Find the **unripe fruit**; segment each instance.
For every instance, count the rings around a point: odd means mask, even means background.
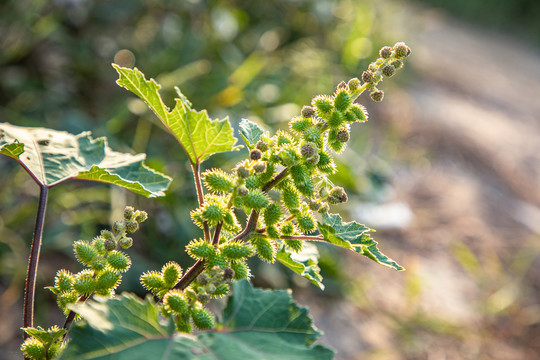
[[[316,127],[311,126],[305,130],[303,134],[303,138],[307,141],[317,143],[315,142],[320,142],[321,135],[321,131],[320,129]]]
[[[261,237],[257,237],[250,240],[255,246],[257,251],[257,255],[263,260],[272,263],[275,261],[276,251],[276,246],[274,242],[269,239]]]
[[[161,290],[165,288],[165,284],[162,278],[162,274],[156,271],[150,271],[142,274],[140,277],[141,284],[148,290],[152,291],[154,293]]]
[[[210,267],[214,267],[215,266],[223,269],[227,267],[227,260],[221,254],[217,253],[213,255],[208,259],[208,263]]]
[[[75,242],[73,246],[75,255],[78,261],[84,265],[90,265],[93,261],[98,256],[98,251],[91,244],[86,241],[79,240]]]
[[[403,66],[403,61],[399,59],[392,61],[391,64],[396,70],[401,69]]]
[[[124,249],[126,249],[130,248],[133,244],[133,239],[130,237],[122,237],[118,242],[118,244]]]
[[[303,195],[307,197],[312,197],[314,194],[314,187],[313,183],[311,179],[308,179],[308,180],[302,183],[296,184],[295,185],[299,192]]]
[[[258,149],[253,149],[250,151],[250,155],[249,155],[251,160],[260,160],[262,157],[262,152]]]
[[[301,113],[302,117],[307,118],[311,118],[315,113],[315,109],[311,106],[304,106],[301,111]]]
[[[303,145],[300,152],[301,152],[301,154],[304,158],[308,158],[314,155],[318,150],[317,146],[313,143],[311,142],[307,142],[307,143]]]
[[[231,263],[231,268],[234,272],[234,278],[235,280],[239,280],[250,277],[250,272],[249,268],[246,263],[242,261],[242,262]]]
[[[304,183],[309,180],[309,176],[308,171],[306,167],[302,165],[296,165],[290,168],[290,174],[295,184],[300,184]]]
[[[293,143],[293,139],[290,134],[287,133],[280,130],[279,130],[274,137],[276,142],[277,146],[281,146],[287,144],[291,144]]]
[[[273,225],[279,221],[282,215],[281,208],[278,204],[274,203],[272,203],[264,210],[263,215],[264,221],[267,226]]]
[[[108,251],[112,251],[116,249],[117,248],[117,244],[115,240],[110,238],[106,238],[104,244],[104,248]]]
[[[95,259],[94,260],[90,266],[94,271],[99,272],[106,268],[107,264],[107,263],[106,259],[100,256]]]
[[[57,304],[62,311],[63,309],[66,313],[70,311],[66,308],[68,304],[73,304],[77,302],[79,298],[79,294],[75,291],[68,291],[62,293],[57,296]]]
[[[127,271],[130,267],[131,265],[131,261],[129,257],[124,253],[119,251],[114,250],[110,252],[107,255],[106,259],[109,264],[110,267],[118,271],[123,272]]]
[[[278,239],[280,238],[280,234],[276,227],[272,225],[273,226],[267,226],[266,228],[266,232],[271,239]]]
[[[242,165],[236,169],[237,176],[244,179],[250,176],[250,170],[246,167]]]
[[[197,281],[199,285],[204,286],[208,285],[210,280],[210,278],[208,274],[204,272],[197,277]]]
[[[382,90],[378,90],[370,93],[370,96],[372,100],[376,102],[380,102],[382,101],[384,96],[384,92]]]
[[[384,46],[384,47],[380,49],[379,53],[381,57],[385,59],[389,58],[392,54],[392,48],[388,46]]]
[[[312,232],[315,228],[315,222],[313,218],[310,214],[304,214],[302,215],[297,217],[297,224],[301,231],[305,232],[306,233]]]
[[[281,225],[279,229],[281,233],[282,234],[286,236],[292,235],[296,233],[296,228],[292,222],[288,221]]]
[[[344,114],[340,111],[333,111],[328,118],[328,126],[333,129],[339,127],[345,120]]]
[[[135,210],[134,208],[130,206],[126,206],[124,210],[124,211],[123,215],[125,220],[128,221],[132,220],[132,218],[134,215]]]
[[[395,69],[394,66],[390,65],[387,65],[383,67],[381,71],[383,75],[387,77],[391,77],[395,73]]]
[[[363,82],[368,83],[372,83],[374,79],[374,73],[368,70],[363,72],[361,77]]]
[[[346,129],[341,129],[343,130],[339,130],[336,136],[337,140],[343,143],[344,143],[348,142],[350,138],[350,134],[348,130]]]
[[[282,191],[282,198],[285,205],[290,212],[292,208],[293,209],[297,209],[300,206],[299,201],[299,194],[295,187],[289,186]]]
[[[200,330],[211,329],[215,327],[215,322],[213,317],[206,309],[202,308],[194,309],[193,309],[191,313],[193,322],[196,327]]]
[[[179,264],[173,261],[171,261],[163,265],[161,272],[162,272],[162,278],[166,286],[170,288],[174,287],[179,281],[182,274],[182,270]]]
[[[205,185],[210,191],[217,192],[228,192],[233,186],[233,182],[229,175],[220,169],[213,169],[205,171],[202,175],[203,181]]]
[[[295,117],[289,122],[289,126],[290,130],[299,133],[303,133],[304,131],[312,126],[311,121],[310,119],[301,117]]]
[[[296,252],[300,252],[303,248],[303,243],[301,240],[293,239],[287,239],[285,240],[284,240],[287,246]]]
[[[218,298],[228,295],[230,291],[229,285],[225,283],[222,283],[216,287],[213,293],[212,292],[213,297]]]
[[[25,358],[28,358],[32,360],[42,360],[46,359],[46,350],[44,344],[38,340],[32,337],[25,340],[21,346],[21,350],[25,356]]]
[[[336,153],[339,154],[343,151],[345,147],[345,143],[342,142],[337,139],[337,132],[335,135],[335,139],[332,139],[334,140],[328,142],[328,146]]]
[[[129,233],[133,233],[136,232],[139,228],[139,223],[135,221],[129,221],[125,223],[126,229]]]
[[[104,244],[105,244],[105,239],[100,236],[96,237],[95,237],[92,242],[92,246],[94,247],[100,256],[102,256],[106,253],[107,249],[106,251]]]
[[[178,317],[175,322],[176,328],[178,332],[189,333],[193,332],[192,331],[192,327],[190,322],[189,319],[185,320],[181,317]]]
[[[264,152],[268,150],[268,145],[262,140],[260,140],[256,143],[255,148],[261,151],[262,152]]]
[[[316,109],[317,114],[321,117],[325,117],[333,108],[332,104],[332,100],[329,96],[325,95],[318,95],[312,100],[312,104]]]
[[[245,179],[245,187],[248,189],[255,189],[260,187],[260,183],[259,179],[257,175],[252,175]]]
[[[353,78],[349,80],[347,86],[349,90],[349,91],[354,92],[359,89],[360,85],[360,80],[357,78]]]
[[[216,251],[215,247],[210,243],[202,239],[197,240],[193,240],[186,246],[186,250],[190,256],[196,259],[205,259],[210,257],[214,255]]]
[[[216,204],[208,202],[205,202],[202,207],[201,215],[205,221],[207,221],[210,226],[214,226],[223,220],[226,211],[221,204]]]
[[[367,111],[364,106],[363,106],[359,104],[353,104],[350,109],[349,111],[353,113],[357,122],[364,122],[368,120],[368,115]]]
[[[121,278],[121,274],[114,270],[110,269],[106,269],[97,277],[96,286],[96,291],[107,292],[115,288],[119,283]]]
[[[73,282],[74,282],[74,276],[69,271],[62,269],[57,272],[55,279],[55,288],[60,292],[65,292],[71,290]]]
[[[177,314],[182,314],[188,310],[188,301],[185,295],[180,289],[174,289],[167,292],[163,298],[163,302],[168,309]]]
[[[224,257],[229,260],[238,260],[243,259],[250,256],[252,252],[250,248],[245,244],[241,242],[236,241],[230,242],[225,244],[220,247],[221,252]]]
[[[351,104],[352,100],[347,90],[346,89],[346,85],[342,88],[340,88],[335,92],[334,97],[334,106],[337,111],[339,111],[343,112],[347,110]]]
[[[73,284],[73,288],[78,294],[85,295],[91,294],[95,289],[96,283],[91,272],[82,270],[84,271],[78,273],[75,277],[75,281]]]
[[[269,202],[269,200],[267,196],[262,191],[258,189],[254,189],[249,192],[243,199],[244,201],[244,205],[248,207],[253,209],[258,210],[262,209],[268,206]]]

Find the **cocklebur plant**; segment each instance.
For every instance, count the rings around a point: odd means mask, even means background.
[[[396,271],[404,269],[381,252],[366,226],[355,222],[344,222],[340,215],[331,212],[333,205],[347,202],[348,197],[344,189],[328,178],[337,171],[333,156],[344,151],[351,136],[351,125],[368,121],[366,108],[356,102],[359,95],[368,90],[373,101],[382,101],[384,94],[378,87],[382,80],[394,75],[411,51],[404,43],[381,49],[379,56],[361,76],[338,84],[332,95],[318,95],[289,121],[288,130],[280,130],[272,135],[253,122],[242,119],[239,132],[247,147],[246,158],[231,169],[201,169],[201,164],[213,154],[240,149],[229,120],[211,120],[205,111],[196,111],[178,88],[174,108],[166,107],[159,93],[160,85],[138,70],[113,65],[119,74],[118,84],[136,95],[147,104],[183,148],[192,167],[198,206],[190,212],[192,220],[202,231],[201,237],[189,241],[185,250],[196,262],[190,267],[182,266],[171,259],[159,270],[149,271],[140,276],[141,285],[153,295],[143,301],[129,294],[113,297],[97,296],[85,302],[91,293],[110,295],[117,283],[115,276],[130,265],[117,247],[131,242],[124,233],[137,228],[131,220],[113,224],[112,232],[102,232],[99,242],[75,242],[76,258],[88,268],[75,276],[60,270],[52,290],[59,295],[73,290],[77,295],[58,302],[72,314],[78,313],[82,319],[69,328],[69,341],[61,359],[129,357],[136,353],[140,358],[173,358],[200,359],[208,353],[219,354],[222,359],[281,357],[300,359],[331,359],[334,352],[313,342],[321,335],[314,327],[305,309],[297,306],[286,291],[254,290],[247,280],[252,276],[246,259],[255,256],[269,263],[279,262],[323,289],[316,244],[322,241],[354,251]],[[55,328],[47,330],[35,329],[50,334],[54,342],[42,342],[42,348],[57,351],[66,333],[58,335]],[[227,305],[221,314],[213,314],[206,305],[211,301],[228,295]],[[112,269],[102,287],[96,288],[96,279],[107,269]],[[37,337],[29,333],[33,338],[27,342],[27,349],[35,349]],[[240,211],[245,213],[246,221],[241,224],[237,217]],[[49,359],[53,356],[38,354],[40,359]]]

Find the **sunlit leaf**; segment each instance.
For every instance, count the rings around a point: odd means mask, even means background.
[[[88,131],[75,136],[65,131],[59,131],[43,128],[20,127],[3,122],[0,126],[0,153],[15,159],[22,165],[38,184],[52,187],[68,180],[75,179],[98,181],[117,185],[148,197],[164,196],[171,179],[164,175],[144,165],[145,154],[132,155],[113,151],[108,147],[106,137],[93,139]]]
[[[251,150],[253,148],[260,138],[263,133],[264,135],[264,130],[255,123],[247,119],[242,119],[239,126],[240,128],[240,134],[243,139]]]
[[[318,264],[318,248],[313,244],[305,243],[302,251],[298,253],[282,248],[277,252],[276,259],[285,266],[313,283],[313,284],[317,286],[322,290],[324,290],[324,286],[322,282],[322,277],[320,274],[320,268]]]
[[[242,146],[235,146],[237,140],[233,135],[233,130],[227,118],[220,120],[211,120],[205,110],[199,112],[191,108],[191,104],[183,94],[176,88],[178,96],[175,100],[175,107],[171,110],[165,105],[159,93],[160,86],[154,79],[146,80],[144,74],[136,68],[132,69],[126,68],[113,64],[119,75],[118,84],[136,95],[145,102],[182,146],[193,165],[199,164],[215,153],[237,150]]]
[[[369,234],[372,230],[361,224],[354,221],[350,222],[343,222],[340,214],[322,214],[322,223],[319,221],[319,230],[325,240],[335,245],[349,249],[361,254],[375,261],[380,264],[394,269],[400,271],[405,269],[382,253],[377,246],[377,242],[373,240]]]
[[[61,358],[65,360],[78,359],[142,360],[152,359],[171,360],[175,359],[196,360],[218,359],[223,360],[252,359],[281,360],[291,360],[332,359],[333,351],[320,345],[312,345],[321,334],[314,327],[306,309],[293,303],[289,290],[265,290],[253,289],[246,280],[233,283],[233,294],[229,299],[221,317],[223,320],[218,330],[207,331],[192,335],[174,333],[171,323],[161,321],[159,309],[150,297],[143,301],[130,294],[109,298],[98,297],[94,300],[70,306],[82,315],[84,320],[73,325],[70,331],[70,341]]]

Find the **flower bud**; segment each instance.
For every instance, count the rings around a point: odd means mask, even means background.
[[[245,179],[246,178],[250,176],[250,170],[246,167],[242,165],[236,169],[236,170],[238,177]]]
[[[320,160],[320,156],[319,153],[314,153],[312,156],[306,159],[306,163],[310,165],[316,165],[318,164]]]
[[[248,190],[245,186],[239,186],[237,189],[237,194],[242,197],[246,195],[249,191]]]
[[[268,150],[268,145],[262,140],[260,140],[256,143],[255,148],[261,151],[262,152],[264,152]]]
[[[266,162],[262,161],[260,161],[253,166],[253,171],[254,169],[255,173],[262,173],[266,171]]]
[[[315,113],[315,109],[311,106],[304,106],[301,111],[301,114],[303,118],[311,118]]]
[[[388,46],[384,46],[384,47],[380,49],[379,54],[383,59],[385,59],[389,58],[392,54],[392,48]]]
[[[374,78],[374,73],[368,70],[363,72],[361,77],[362,79],[365,83],[369,83],[373,82]]]
[[[395,73],[395,69],[394,66],[390,65],[385,65],[382,69],[381,71],[383,75],[387,77],[391,77]]]
[[[127,221],[131,220],[134,214],[135,209],[134,208],[130,206],[126,206],[124,210],[124,214],[123,215],[125,220]]]
[[[148,215],[146,211],[138,210],[135,215],[135,220],[137,223],[141,223],[147,220],[148,219]]]
[[[370,93],[370,96],[372,100],[376,102],[380,102],[382,101],[384,96],[384,92],[382,90],[378,90]]]
[[[227,281],[232,280],[235,274],[234,270],[231,268],[227,268],[224,270],[223,279]]]
[[[212,294],[213,297],[218,298],[228,295],[230,291],[230,288],[228,284],[226,283],[222,283],[218,285]]]
[[[202,304],[206,304],[211,300],[211,296],[209,294],[205,293],[198,293],[197,296],[197,300]]]
[[[347,85],[344,81],[342,81],[336,86],[336,90],[342,89],[346,89]]]
[[[130,248],[133,244],[133,239],[130,237],[122,237],[118,242],[118,244],[124,249],[126,249]]]
[[[314,143],[310,142],[306,142],[302,147],[300,153],[301,151],[301,155],[305,158],[308,158],[312,156],[318,151],[317,147]]]
[[[347,87],[349,91],[354,92],[360,87],[360,80],[357,78],[353,78],[349,80],[347,84]]]
[[[262,158],[262,154],[260,150],[258,149],[252,149],[250,152],[250,159],[253,160],[260,160]]]
[[[331,204],[344,203],[348,201],[348,199],[347,195],[342,187],[334,187],[330,192],[328,199],[328,200]]]
[[[104,243],[104,247],[107,251],[111,251],[116,250],[117,246],[117,244],[115,240],[111,238],[107,238]]]
[[[136,221],[127,221],[125,225],[126,229],[129,233],[133,233],[137,231],[139,228],[139,223]]]
[[[112,229],[114,233],[118,234],[124,231],[125,229],[125,225],[123,221],[115,221],[113,225]]]
[[[338,131],[336,137],[338,141],[344,143],[348,142],[350,138],[350,134],[348,130],[347,129],[343,129]]]
[[[403,42],[399,42],[394,45],[393,49],[395,53],[395,57],[397,58],[401,58],[409,56],[411,52],[410,48],[404,43]]]

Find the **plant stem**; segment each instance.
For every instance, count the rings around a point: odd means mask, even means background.
[[[77,314],[73,311],[70,311],[67,317],[63,326],[64,329],[68,330],[74,319],[76,315]],[[80,298],[79,298],[78,302],[84,302],[92,295],[90,294],[86,295],[85,295]],[[65,336],[64,334],[64,338],[67,334],[67,332]]]
[[[293,235],[289,236],[282,236],[279,238],[286,240],[293,240],[312,241],[325,241],[323,237],[322,236],[314,235],[316,236],[298,235]]]
[[[40,185],[40,194],[37,214],[32,244],[30,252],[25,289],[23,316],[23,327],[33,327],[34,304],[36,280],[40,251],[42,239],[44,222],[49,188],[45,185]],[[24,339],[26,339],[30,336],[24,332]]]
[[[197,164],[192,164],[192,167],[194,179],[197,195],[199,206],[199,207],[203,205],[204,201],[204,194],[201,180],[200,175],[200,163],[195,163]],[[203,227],[204,237],[206,241],[210,242],[211,238],[210,234],[210,230],[207,221],[203,222]]]

